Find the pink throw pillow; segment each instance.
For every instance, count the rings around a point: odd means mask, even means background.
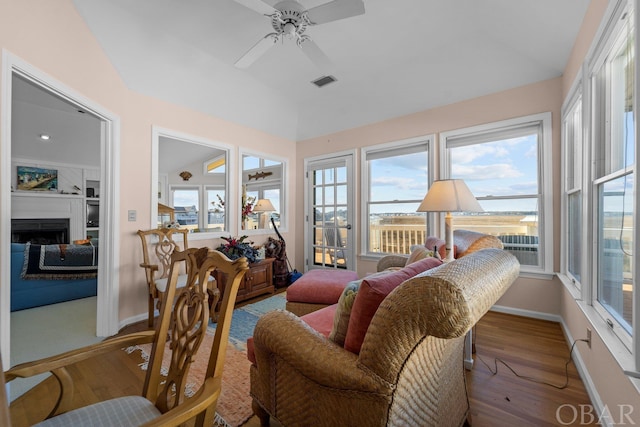
[[[380,304],[388,294],[402,283],[418,274],[442,264],[442,261],[436,258],[430,257],[413,263],[406,266],[402,269],[380,277],[365,278],[362,282],[354,302],[350,317],[345,340],[344,348],[354,353],[359,354],[363,341],[370,323]]]

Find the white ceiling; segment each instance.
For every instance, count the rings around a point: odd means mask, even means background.
[[[333,74],[339,81],[320,89],[309,83],[322,75],[290,39],[275,46],[245,71],[235,68],[233,63],[262,37],[272,31],[269,19],[231,0],[73,0],[77,9],[130,89],[293,140],[301,140],[363,125],[555,77],[562,74],[589,2],[582,0],[364,0],[366,14],[307,28],[307,32],[333,62]],[[307,9],[328,0],[298,0]],[[263,0],[273,6],[279,0]]]
[[[100,147],[101,123],[99,119],[67,101],[58,97],[38,86],[14,74],[12,78],[12,124],[11,128],[12,158],[31,159],[37,159],[48,162],[93,167],[100,167]],[[48,134],[52,138],[48,141],[40,140],[40,134]]]

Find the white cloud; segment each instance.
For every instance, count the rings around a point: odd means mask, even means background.
[[[418,188],[418,183],[412,178],[390,177],[379,177],[372,180],[372,187],[380,187],[382,186],[387,187],[391,187],[403,189],[411,189]],[[426,183],[419,188],[426,188]]]
[[[465,164],[470,163],[479,158],[486,156],[490,156],[494,158],[501,158],[508,157],[509,151],[504,147],[491,144],[479,144],[460,147],[454,149],[455,156],[454,160],[456,164]]]
[[[468,165],[456,164],[452,165],[452,176],[466,180],[477,180],[504,179],[517,178],[523,175],[523,173],[513,167],[513,165],[506,163],[495,163],[497,164],[485,165]]]

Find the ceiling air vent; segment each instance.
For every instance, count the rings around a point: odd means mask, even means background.
[[[332,83],[338,80],[335,77],[331,76],[323,76],[311,82],[314,84],[319,88],[331,83]]]

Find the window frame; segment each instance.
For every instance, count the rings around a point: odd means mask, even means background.
[[[279,219],[277,227],[280,232],[289,232],[288,207],[288,194],[291,190],[288,177],[289,169],[289,162],[287,158],[262,152],[240,148],[238,158],[239,171],[238,172],[238,181],[241,195],[244,181],[247,192],[258,192],[260,198],[263,196],[265,190],[278,189],[279,193],[280,202],[275,211],[279,214]],[[262,178],[249,184],[248,174],[255,172],[260,172],[273,168],[280,169],[280,178],[274,177],[278,182],[277,186],[270,178]],[[239,229],[238,233],[251,236],[255,235],[272,233],[273,229],[267,223],[267,228],[263,229],[259,228],[253,229]],[[245,157],[249,157],[257,159],[258,163],[257,167],[245,169]],[[239,228],[242,221],[240,209],[239,208],[238,213]],[[242,203],[239,201],[238,206]]]
[[[588,201],[584,189],[584,183],[588,166],[589,155],[585,151],[587,147],[588,131],[588,110],[584,105],[587,101],[583,95],[583,80],[579,79],[573,87],[561,110],[561,236],[561,273],[565,274],[573,286],[572,293],[577,299],[582,297],[582,282],[588,283],[588,264],[586,251],[581,251],[580,261],[580,277],[576,277],[569,269],[569,263],[571,246],[569,245],[570,235],[569,225],[571,218],[569,210],[570,206],[570,197],[575,194],[580,194],[580,204],[581,222],[579,226],[581,241],[574,244],[583,247],[586,242],[591,241],[588,237],[588,220],[584,214],[588,206]],[[573,155],[578,154],[579,158],[574,163],[572,176],[569,176],[568,168],[570,149]],[[578,124],[572,119],[576,117],[577,107],[580,111]],[[568,140],[572,135],[573,140],[570,148]],[[568,182],[571,178],[573,185]]]
[[[608,183],[632,173],[636,192],[638,184],[637,166],[638,160],[638,151],[636,147],[634,163],[630,166],[622,165],[616,169],[612,168],[612,157],[611,94],[611,70],[606,68],[616,60],[610,60],[616,51],[616,47],[627,42],[630,35],[637,51],[637,18],[632,1],[622,0],[615,3],[606,26],[598,39],[585,71],[586,90],[589,90],[590,98],[587,105],[591,112],[589,121],[590,135],[586,152],[591,155],[592,166],[585,180],[590,192],[588,207],[589,219],[589,229],[594,243],[588,258],[591,264],[589,289],[583,292],[583,296],[612,333],[633,356],[636,368],[640,368],[640,341],[638,337],[640,320],[632,320],[630,334],[618,320],[615,313],[610,313],[599,300],[599,259],[600,251],[599,230],[600,188]],[[637,195],[634,202],[633,222],[635,231],[633,251],[637,254],[638,244],[638,200]],[[640,294],[637,290],[637,273],[632,278],[633,291],[632,314],[640,309]],[[634,105],[635,142],[638,138],[637,104]],[[635,69],[634,80],[638,81],[637,53],[635,51],[633,61]],[[631,272],[637,272],[636,257],[632,257]],[[637,99],[638,85],[635,84],[634,103]],[[629,29],[629,21],[633,29]]]
[[[591,79],[603,58],[619,35],[615,30],[624,15],[635,9],[635,2],[631,0],[616,0],[609,2],[600,26],[595,35],[576,78],[573,86],[565,100],[565,104],[569,103],[571,96],[579,87],[582,91],[583,125],[583,197],[582,204],[584,239],[582,282],[581,293],[575,293],[569,277],[566,273],[566,268],[562,265],[558,277],[567,291],[573,295],[576,305],[586,317],[589,323],[624,373],[640,371],[640,326],[640,317],[636,313],[631,336],[621,337],[614,329],[622,330],[621,326],[613,329],[606,321],[608,316],[604,316],[594,305],[593,300],[598,297],[596,291],[598,281],[593,260],[597,257],[598,250],[596,246],[597,230],[597,189],[594,185],[595,179],[604,176],[594,164],[596,159],[604,154],[598,149],[603,137],[594,130],[594,123],[603,118],[599,105],[594,105],[593,98],[600,94],[594,91]],[[635,72],[634,102],[635,136],[636,141],[640,140],[640,130],[638,124],[637,106],[640,92],[640,72],[637,53],[634,60]],[[637,252],[640,247],[640,234],[638,219],[638,210],[640,206],[640,199],[636,197],[633,206],[634,211],[633,226],[635,231],[633,235],[634,243],[632,250]],[[632,15],[636,31],[634,35],[634,48],[638,50],[640,19],[637,12]],[[640,310],[640,292],[633,292],[633,311]],[[633,184],[637,190],[640,181],[636,168]],[[635,273],[638,266],[637,257],[632,257],[632,268]],[[630,381],[636,390],[640,391],[640,382]],[[635,154],[635,166],[639,163],[640,157],[636,147]],[[566,206],[562,206],[561,216],[566,215]],[[635,290],[638,283],[636,274],[633,284]],[[561,164],[562,174],[565,166]]]
[[[521,265],[520,276],[549,279],[554,276],[553,256],[554,252],[553,237],[553,205],[552,120],[551,111],[504,120],[440,133],[439,142],[441,179],[449,179],[451,174],[451,162],[449,145],[454,140],[483,138],[469,145],[487,142],[488,136],[494,134],[499,138],[504,136],[511,129],[515,130],[538,123],[539,127],[538,156],[538,189],[541,193],[537,197],[539,201],[538,210],[538,240],[539,266]],[[501,198],[487,196],[477,199],[482,200],[498,200]]]
[[[197,212],[197,229],[201,229],[203,224],[202,209],[204,201],[203,200],[203,185],[193,184],[192,185],[186,184],[177,184],[173,185],[169,184],[169,206],[175,208],[175,200],[174,193],[177,191],[193,191],[197,192],[198,197]]]
[[[361,218],[363,226],[360,235],[360,239],[361,257],[371,260],[376,260],[393,253],[374,252],[370,250],[369,245],[370,240],[369,207],[372,202],[370,199],[370,184],[371,180],[369,164],[366,157],[371,153],[383,153],[387,152],[391,153],[402,150],[409,150],[419,145],[426,144],[427,160],[427,182],[425,188],[425,196],[428,189],[435,178],[435,168],[437,164],[435,160],[437,155],[435,151],[435,134],[430,134],[417,137],[389,142],[365,147],[361,147],[361,179],[363,191],[361,193]],[[430,231],[434,229],[434,220],[432,214],[427,214],[425,224],[427,236],[434,233]],[[376,200],[375,204],[388,203],[393,203],[395,200],[384,201]],[[418,204],[423,200],[424,194],[418,202]]]

